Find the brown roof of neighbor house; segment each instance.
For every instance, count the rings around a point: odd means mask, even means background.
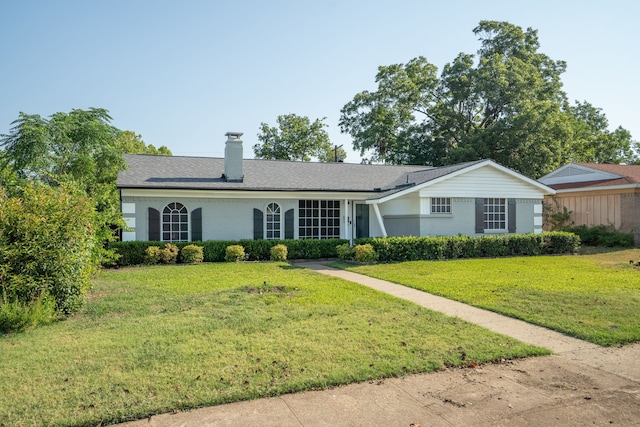
[[[577,164],[595,169],[601,170],[607,172],[617,174],[625,177],[631,183],[640,183],[640,165],[632,165],[610,164],[586,163],[577,163]]]
[[[636,184],[640,184],[640,165],[601,164],[597,163],[575,163],[578,165],[618,175],[621,177],[615,178],[594,181],[574,182],[548,185],[557,190],[576,188],[603,187]]]

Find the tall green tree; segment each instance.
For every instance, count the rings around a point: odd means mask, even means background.
[[[588,144],[576,136],[589,130],[589,126],[579,131],[584,118],[579,111],[570,108],[560,78],[566,67],[565,61],[557,61],[540,52],[537,31],[530,28],[526,30],[507,22],[481,21],[473,31],[481,43],[476,55],[461,53],[437,75],[437,68],[423,57],[414,58],[407,63],[379,67],[376,77],[377,90],[358,93],[341,111],[340,130],[352,136],[354,148],[371,161],[398,164],[421,164],[438,166],[464,161],[490,158],[534,178],[545,174],[574,158],[584,158]],[[610,148],[610,144],[617,144],[614,152],[629,154],[631,139],[623,128],[589,146],[600,153]],[[603,156],[590,156],[597,160]]]
[[[142,140],[142,136],[132,131],[125,130],[121,132],[114,145],[124,153],[131,154],[143,154],[160,155],[171,156],[172,154],[168,147],[163,145],[158,148],[151,144],[147,144]]]
[[[309,161],[315,158],[322,162],[331,162],[339,158],[344,159],[346,155],[345,149],[333,147],[330,142],[329,135],[325,129],[327,125],[322,122],[326,119],[317,119],[312,122],[309,118],[292,114],[277,116],[277,127],[272,127],[265,123],[261,123],[260,131],[257,138],[262,142],[253,146],[255,158],[278,160],[288,160]]]
[[[613,131],[608,130],[609,122],[602,110],[585,101],[575,103],[569,110],[574,120],[574,140],[577,147],[576,154],[573,160],[594,163],[633,163],[637,154],[633,150],[633,143],[630,132],[620,126]]]
[[[433,140],[423,126],[428,125],[429,110],[437,98],[438,79],[436,75],[437,69],[422,56],[409,61],[407,65],[399,64],[379,67],[376,79],[379,89],[375,92],[364,91],[358,94],[343,108],[340,123],[341,131],[348,133],[353,137],[353,147],[363,155],[370,153],[372,157],[366,160],[399,164],[415,162],[424,155],[429,156],[430,151],[438,151],[436,147],[418,148],[414,142],[422,137],[426,137],[425,143],[430,144]]]
[[[48,118],[20,113],[18,119],[13,122],[9,134],[0,135],[0,145],[3,149],[2,158],[2,167],[7,169],[6,176],[15,176],[17,185],[23,185],[27,182],[39,182],[52,186],[69,183],[91,199],[97,213],[96,226],[96,239],[101,243],[96,246],[95,258],[99,258],[108,255],[103,249],[103,243],[114,238],[113,229],[122,225],[116,182],[118,171],[126,167],[121,150],[115,145],[122,132],[110,124],[111,120],[107,110],[99,108],[91,108],[87,110],[74,109],[69,113],[56,113]]]
[[[110,124],[111,118],[106,109],[92,108],[88,110],[73,109],[70,113],[56,113],[47,119],[37,115],[29,115],[21,112],[18,119],[13,122],[9,134],[0,136],[0,145],[4,150],[3,156],[4,166],[14,171],[19,177],[54,184],[60,180],[68,180],[73,181],[85,188],[90,195],[98,184],[115,181],[119,170],[125,166],[120,151],[114,145],[120,134],[119,130]]]

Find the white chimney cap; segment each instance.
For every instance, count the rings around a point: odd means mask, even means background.
[[[224,135],[230,138],[232,138],[236,139],[241,137],[244,134],[241,132],[228,132]]]

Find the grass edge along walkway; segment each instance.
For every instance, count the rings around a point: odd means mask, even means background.
[[[524,321],[512,318],[487,310],[479,308],[402,285],[344,270],[337,269],[315,262],[301,262],[296,264],[330,276],[342,278],[415,303],[423,307],[479,325],[493,331],[519,340],[526,343],[549,349],[555,353],[573,352],[578,350],[598,348],[598,345],[562,334],[547,328],[531,324]]]
[[[636,313],[640,310],[640,267],[629,261],[640,259],[640,248],[588,255],[523,257],[437,261],[414,261],[399,263],[359,265],[336,263],[328,264],[334,267],[399,284],[528,322],[606,347],[630,344],[640,341],[640,324]]]

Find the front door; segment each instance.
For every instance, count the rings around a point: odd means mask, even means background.
[[[369,205],[361,203],[357,203],[355,206],[355,238],[369,237]]]

